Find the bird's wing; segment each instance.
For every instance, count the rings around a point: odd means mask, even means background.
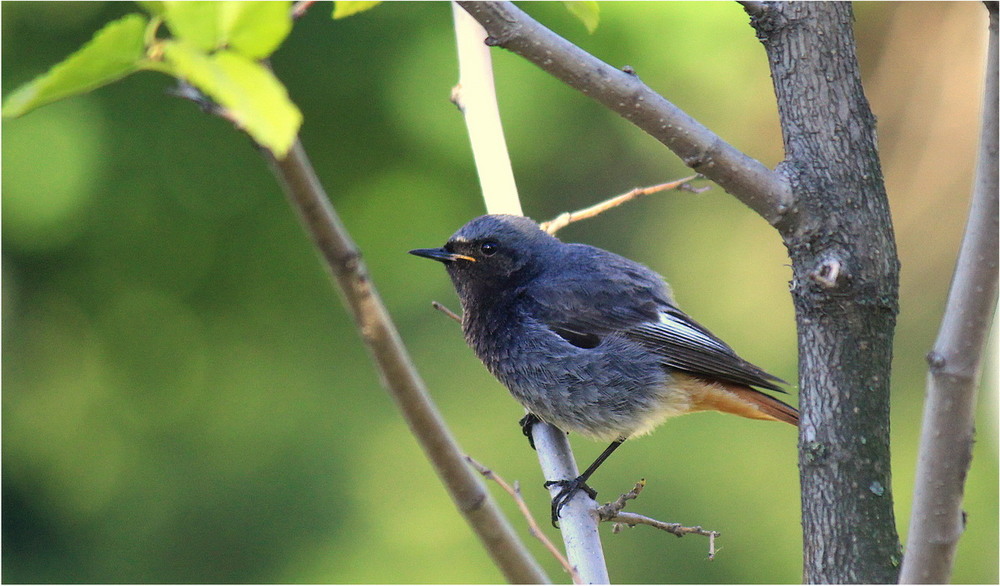
[[[662,356],[664,365],[697,375],[750,386],[755,386],[781,392],[786,392],[775,383],[786,382],[768,373],[738,356],[735,351],[702,326],[674,306],[669,306],[660,312],[658,321],[640,323],[626,330],[626,335],[645,344]]]
[[[776,383],[783,381],[739,357],[734,350],[675,306],[666,285],[660,276],[642,265],[603,250],[583,245],[568,245],[576,248],[566,258],[566,263],[574,263],[575,271],[553,271],[535,280],[525,291],[531,314],[570,343],[582,348],[594,348],[607,335],[622,334],[642,343],[661,357],[664,365],[698,376],[784,392]]]
[[[555,330],[582,337],[586,340],[626,330],[640,323],[657,320],[660,306],[671,303],[670,293],[661,277],[644,266],[604,250],[584,245],[567,244],[560,262],[541,274],[525,287],[523,297],[531,315]]]

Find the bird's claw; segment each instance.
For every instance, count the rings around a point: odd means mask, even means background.
[[[537,416],[529,412],[522,418],[518,422],[522,430],[522,432],[527,438],[530,446],[534,451],[535,447],[532,431],[533,426],[541,421]]]
[[[558,528],[558,521],[561,510],[572,498],[577,490],[582,490],[592,499],[596,499],[597,491],[586,484],[585,480],[582,476],[568,480],[562,480],[548,481],[544,483],[545,488],[549,488],[553,486],[561,486],[560,490],[552,500],[551,509],[551,521],[553,526]]]

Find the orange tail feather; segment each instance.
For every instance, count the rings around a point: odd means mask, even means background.
[[[798,426],[799,414],[797,409],[771,396],[746,386],[714,381],[700,385],[692,397],[692,411],[714,410],[753,419],[779,421]]]

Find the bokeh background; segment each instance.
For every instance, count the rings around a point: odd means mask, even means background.
[[[268,169],[245,136],[166,92],[171,80],[145,73],[2,124],[3,580],[7,582],[185,582],[488,583],[502,580],[448,499],[378,380],[348,316]],[[459,309],[442,267],[405,254],[410,248],[436,246],[483,208],[461,116],[447,98],[457,77],[450,9],[446,3],[391,3],[343,21],[331,21],[329,3],[314,5],[272,61],[306,118],[301,136],[336,207],[354,237],[431,393],[466,451],[511,481],[520,481],[530,507],[544,520],[548,503],[535,457],[515,424],[523,412],[466,348],[455,324],[430,308],[431,299]],[[903,270],[893,378],[893,488],[900,534],[907,533],[928,350],[939,323],[963,226],[974,165],[985,50],[986,12],[979,2],[857,4],[856,27],[863,78],[875,114]],[[788,427],[704,413],[675,420],[617,453],[594,479],[602,497],[613,498],[643,476],[650,483],[633,509],[666,520],[721,530],[717,560],[708,563],[703,537],[679,539],[644,528],[603,535],[613,581],[628,583],[795,583],[802,574],[795,432]],[[774,230],[717,187],[703,194],[659,194],[562,231],[563,239],[595,244],[642,261],[668,277],[682,306],[753,361],[787,380],[796,380],[796,350],[787,256]],[[524,4],[526,11],[610,64],[632,66],[647,83],[742,150],[773,167],[782,158],[781,140],[764,52],[737,3],[602,3],[601,27],[592,35],[558,3]],[[542,220],[640,186],[682,177],[688,172],[672,153],[621,119],[510,54],[494,52],[501,111],[526,214]],[[2,3],[2,87],[4,95],[70,54],[107,21],[138,8],[129,3]],[[998,495],[996,363],[990,351],[966,496],[968,527],[958,552],[954,580],[961,583],[998,582]],[[525,531],[512,502],[490,487],[555,581],[567,578]],[[578,460],[588,462],[605,446],[574,437]]]

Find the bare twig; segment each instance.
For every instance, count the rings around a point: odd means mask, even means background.
[[[329,272],[333,278],[380,375],[382,381],[459,511],[482,542],[484,548],[507,579],[513,583],[551,583],[548,578],[517,536],[477,476],[469,471],[458,445],[430,397],[422,380],[416,371],[361,258],[361,253],[340,220],[319,180],[301,143],[297,139],[284,158],[279,159],[270,150],[258,145]],[[219,107],[189,84],[182,84],[176,95],[197,103],[206,112],[234,122],[226,109]]]
[[[646,525],[666,531],[679,537],[690,534],[718,537],[722,534],[718,532],[704,529],[700,526],[687,527],[679,523],[672,523],[660,521],[640,514],[628,512],[622,512],[610,518],[602,520],[631,527],[638,525]]]
[[[908,543],[900,575],[900,583],[945,583],[950,580],[957,546],[965,527],[962,505],[966,475],[971,464],[975,407],[983,353],[996,308],[998,285],[998,117],[997,2],[987,3],[990,19],[989,44],[983,103],[979,158],[966,228],[938,337],[928,357],[930,363]]]
[[[463,1],[457,2],[484,26],[489,34],[488,44],[505,48],[517,54],[622,116],[658,140],[677,154],[689,167],[711,179],[774,225],[781,221],[793,202],[790,187],[786,178],[738,150],[644,84],[636,75],[608,65],[546,28],[509,2]]]
[[[675,181],[647,187],[636,188],[623,194],[608,199],[592,206],[572,212],[565,212],[553,219],[540,224],[541,228],[553,236],[559,230],[572,223],[582,220],[591,218],[611,209],[638,198],[667,190],[682,190],[694,193],[701,193],[708,190],[710,186],[696,188],[690,185],[690,181],[700,178],[701,174],[697,174]]]
[[[296,20],[300,18],[305,15],[306,11],[317,1],[315,0],[301,0],[294,3],[292,10],[292,18]]]
[[[519,487],[516,482],[513,487],[505,481],[502,477],[467,455],[466,460],[481,474],[486,478],[495,482],[512,497],[528,524],[530,534],[541,542],[550,553],[570,575],[575,584],[583,584],[582,578],[576,570],[555,546],[545,535],[531,513],[521,494]]]
[[[647,525],[667,532],[680,537],[691,534],[701,535],[709,537],[709,550],[708,559],[713,561],[716,554],[715,539],[721,535],[718,531],[704,530],[701,526],[688,527],[678,523],[670,523],[661,521],[642,515],[623,511],[627,501],[636,499],[646,484],[643,478],[628,492],[621,495],[615,501],[605,504],[597,509],[598,516],[601,521],[614,523],[613,532],[618,533],[623,526],[633,527],[637,525]]]
[[[644,487],[646,483],[645,479],[640,479],[631,490],[621,495],[615,501],[607,503],[596,510],[601,521],[608,521],[620,513],[626,505],[627,501],[636,499]]]
[[[432,308],[436,309],[460,324],[462,323],[462,318],[453,312],[442,304],[436,301],[431,301]]]

